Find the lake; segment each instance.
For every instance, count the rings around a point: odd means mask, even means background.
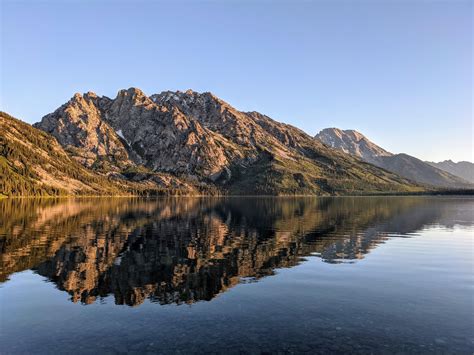
[[[173,198],[151,199],[101,198],[85,199],[9,199],[0,201],[0,296],[1,316],[0,352],[4,354],[31,353],[329,353],[441,353],[472,354],[474,350],[474,277],[473,271],[474,197],[427,197],[229,198]]]

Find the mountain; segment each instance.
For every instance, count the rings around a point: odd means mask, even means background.
[[[73,193],[112,194],[120,193],[120,189],[112,184],[108,183],[107,179],[90,171],[71,159],[63,149],[53,137],[39,130],[4,113],[0,113],[0,193],[6,195],[52,195]]]
[[[431,165],[407,154],[394,154],[385,150],[371,141],[362,134],[354,130],[343,130],[336,128],[327,128],[318,133],[315,138],[318,140],[331,147],[360,158],[370,163],[397,174],[410,180],[423,184],[446,188],[472,188],[468,181]]]
[[[388,157],[394,155],[375,144],[369,140],[362,134],[354,130],[341,130],[337,128],[328,128],[323,130],[316,135],[317,139],[322,142],[345,153],[353,155],[371,163],[377,163],[380,157]]]
[[[451,174],[459,177],[469,182],[474,184],[474,164],[470,162],[466,161],[461,161],[456,163],[451,160],[446,160],[441,162],[435,163],[437,162],[425,162],[437,168],[445,171]]]
[[[127,90],[120,90],[114,99],[92,93],[76,94],[65,104],[52,113],[47,115],[34,126],[54,136],[72,158],[87,168],[101,174],[113,173],[128,178],[136,176],[135,172],[140,171],[142,175],[162,173],[197,184],[214,187],[224,194],[264,194],[273,195],[306,194],[326,195],[333,194],[419,191],[424,188],[393,174],[351,156],[331,149],[295,127],[274,121],[269,117],[257,112],[242,112],[210,93],[168,91],[148,96],[138,89],[131,88]]]
[[[140,183],[109,175],[101,174],[80,164],[68,154],[53,136],[31,126],[3,112],[0,112],[0,196],[13,196],[17,195],[26,196],[71,195],[120,195],[145,194],[151,189],[155,194],[164,191],[173,193],[174,189],[190,193],[197,193],[192,186],[172,176],[161,174],[154,174],[153,179]]]

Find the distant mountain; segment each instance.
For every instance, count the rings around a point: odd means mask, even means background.
[[[322,195],[334,194],[420,191],[424,188],[398,176],[328,147],[295,127],[277,122],[259,112],[242,112],[210,93],[170,91],[148,96],[138,89],[132,88],[120,91],[114,99],[92,93],[74,95],[72,99],[52,113],[46,116],[34,126],[54,136],[72,158],[86,167],[100,174],[112,174],[128,179],[137,169],[142,175],[163,173],[200,186],[208,186],[226,194],[257,194],[280,195],[307,194]]]
[[[456,163],[451,160],[446,160],[441,162],[435,163],[437,162],[425,162],[437,168],[462,178],[467,181],[474,184],[474,164],[470,162],[466,161],[461,161]]]
[[[358,157],[368,162],[416,182],[444,188],[472,188],[468,181],[431,165],[407,154],[394,154],[385,150],[371,141],[362,134],[354,130],[343,130],[336,128],[327,128],[318,133],[315,138],[318,140],[331,147]]]
[[[322,142],[345,153],[353,155],[371,163],[377,163],[380,157],[386,157],[394,155],[369,140],[362,134],[354,130],[343,130],[336,128],[328,128],[323,130],[316,135],[317,139]]]

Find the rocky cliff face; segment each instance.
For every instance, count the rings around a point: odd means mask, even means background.
[[[87,167],[94,167],[100,170],[114,170],[118,171],[131,165],[132,161],[126,148],[119,135],[113,128],[104,121],[104,116],[105,110],[111,105],[112,100],[104,97],[100,98],[91,91],[83,95],[76,93],[70,101],[42,119],[41,124],[35,126],[53,135],[60,143],[64,147],[69,151],[76,160]],[[106,164],[107,160],[111,164]]]
[[[73,99],[73,110],[65,109],[64,115],[57,120],[49,115],[43,123],[62,139],[63,146],[51,135],[33,127],[0,111],[0,197],[7,196],[86,195],[132,195],[167,194],[212,194],[209,188],[164,172],[141,173],[139,169],[136,173],[123,175],[118,172],[120,167],[129,169],[137,167],[120,141],[116,139],[115,133],[110,127],[97,119],[97,111],[93,108],[89,116],[78,115],[74,107],[84,105],[89,108],[89,97],[77,97]],[[105,158],[98,163],[98,156]],[[58,124],[52,126],[51,121]]]
[[[149,97],[137,88],[119,91],[115,99],[100,97],[92,93],[77,94],[67,103],[45,117],[35,126],[53,135],[75,159],[85,166],[106,174],[111,172],[122,174],[127,171],[143,170],[156,173],[168,173],[198,183],[216,186],[223,192],[241,194],[331,194],[368,191],[412,191],[419,188],[406,180],[329,148],[297,128],[277,122],[262,114],[255,112],[242,112],[210,93],[198,93],[191,90],[184,92],[163,92]]]
[[[223,138],[202,125],[199,121],[185,115],[177,107],[158,105],[140,90],[133,89],[119,91],[114,101],[106,97],[98,98],[93,92],[83,95],[77,94],[67,103],[53,113],[46,116],[35,126],[52,134],[64,146],[70,151],[74,158],[88,167],[105,171],[122,171],[131,166],[142,164],[153,171],[171,172],[177,174],[184,174],[214,180],[223,172],[231,159],[240,156],[233,147],[225,147],[231,145]]]
[[[405,154],[394,154],[383,149],[358,132],[353,130],[342,130],[335,128],[327,128],[318,133],[315,138],[328,146],[360,158],[365,161],[395,173],[410,180],[423,184],[447,188],[472,188],[469,182],[459,177],[449,173],[412,156]]]

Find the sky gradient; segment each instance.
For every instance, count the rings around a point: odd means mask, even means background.
[[[149,95],[166,90],[210,91],[242,111],[256,110],[283,122],[292,124],[312,135],[327,127],[358,130],[374,142],[395,153],[407,153],[424,160],[473,160],[472,88],[473,74],[472,60],[473,8],[471,1],[390,0],[386,1],[225,1],[129,2],[95,1],[20,1],[1,0],[1,78],[0,109],[30,123],[35,122],[64,103],[76,92],[91,91],[114,98],[119,89],[136,86]]]

